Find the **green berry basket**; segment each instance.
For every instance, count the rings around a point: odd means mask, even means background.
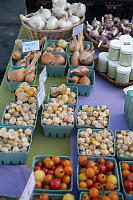
[[[120,176],[121,186],[122,188],[121,189],[124,195],[125,200],[133,200],[133,194],[131,195],[126,193],[123,182],[122,173],[121,167],[121,163],[125,162],[129,164],[130,167],[133,163],[133,161],[125,161],[121,162],[120,160],[119,164],[119,168]]]
[[[61,193],[59,194],[71,193],[73,189],[73,173],[71,176],[71,181],[70,188],[67,190],[53,190],[39,189],[34,189],[34,192],[38,192],[36,193],[40,192],[53,193]],[[47,157],[53,158],[52,157],[54,156],[40,156],[42,155],[33,157],[32,168],[33,170],[35,166],[35,163],[38,161],[42,161]],[[70,160],[71,162],[71,158],[68,156],[59,156],[61,160]]]
[[[93,126],[90,126],[88,125],[87,127],[86,125],[78,125],[78,112],[81,110],[82,110],[82,107],[83,105],[79,105],[79,107],[78,107],[78,111],[76,116],[76,126],[78,129],[82,129],[82,128],[91,128],[91,129],[97,129],[96,127]],[[110,117],[108,117],[108,124],[107,127],[104,128],[98,128],[98,129],[105,129],[105,128],[109,128],[110,119],[109,119]],[[87,105],[92,107],[97,107],[97,106],[91,106],[91,105]]]
[[[67,55],[68,54],[59,52],[55,52],[51,54],[58,55],[59,54],[65,57],[65,64],[63,65],[58,65],[54,66],[46,65],[46,69],[48,78],[49,77],[64,77],[65,70],[67,65]],[[44,69],[45,65],[42,65],[42,69],[43,67]]]
[[[89,80],[90,78],[91,84],[92,85],[87,85],[77,84],[71,83],[70,80],[67,79],[67,85],[70,86],[74,86],[78,88],[78,95],[81,96],[89,96],[91,92],[92,88],[93,89],[95,81],[95,72],[94,70],[90,70],[90,72],[85,76],[88,76]],[[73,69],[71,68],[69,68],[68,71],[67,78],[71,78],[74,74],[75,73],[71,73],[69,72]]]
[[[60,138],[65,137],[70,137],[71,133],[72,130],[74,126],[74,121],[72,126],[64,126],[58,125],[60,126],[54,125],[45,125],[43,122],[43,111],[42,109],[41,118],[41,125],[43,129],[44,135],[46,137],[62,137]],[[75,108],[72,106],[68,106],[73,108],[73,113],[74,115]],[[45,105],[44,108],[45,110]]]
[[[78,103],[78,88],[73,86],[68,86],[66,87],[70,88],[70,90],[76,94],[76,104],[67,104],[65,105],[71,106],[75,106],[75,108]],[[50,95],[50,88],[53,87],[59,87],[56,85],[52,85],[50,86],[49,87],[49,91],[47,103],[48,102],[49,104],[51,96]],[[54,98],[53,96],[52,98]]]
[[[8,102],[6,105],[3,113],[1,122],[2,126],[4,126],[9,127],[7,126],[14,127],[18,127],[18,125],[16,125],[6,124],[5,121],[4,117],[7,112],[7,108],[6,110],[7,106],[12,102]],[[32,126],[30,126],[31,128],[32,127],[33,132],[36,126],[38,114],[38,108],[36,114],[36,119],[34,121],[34,125]],[[20,126],[20,127],[24,127],[23,126],[24,125]],[[27,127],[30,127],[29,126],[24,126]]]
[[[133,158],[131,157],[125,156],[127,155],[123,156],[120,156],[118,152],[117,143],[117,134],[120,134],[121,130],[116,130],[115,133],[116,149],[116,155],[118,160],[121,161],[132,161],[133,163]],[[124,130],[127,132],[132,132],[129,130]]]
[[[10,81],[8,80],[8,76],[7,74],[6,82],[11,92],[14,92],[17,88],[18,85],[22,83],[23,82],[16,82]],[[11,71],[20,69],[23,67],[19,67],[18,66],[14,67],[10,67],[9,71],[8,69],[8,75]],[[36,80],[37,74],[37,68],[35,71],[35,78],[33,82],[28,82],[29,85],[34,85]],[[25,66],[22,68],[27,68]]]
[[[120,191],[120,182],[118,168],[117,163],[115,158],[107,157],[100,156],[99,158],[104,158],[105,161],[112,161],[115,165],[114,174],[117,178],[117,185],[115,190],[113,191]],[[82,192],[88,192],[89,189],[83,189],[79,188],[79,183],[78,179],[79,173],[79,169],[82,167],[78,162],[77,167],[77,186],[79,191]],[[99,159],[95,157],[91,157],[87,156],[88,160],[94,160],[92,161],[97,162],[97,159]],[[103,191],[105,190],[100,190]]]
[[[56,52],[54,51],[49,51],[45,49],[53,44],[57,45],[58,41],[59,40],[46,40],[46,41],[44,45],[43,51],[45,52],[46,51],[52,53]],[[67,46],[68,46],[67,44],[66,48],[65,48],[63,53],[67,53]],[[58,53],[60,53],[59,51]]]
[[[114,145],[113,144],[114,152],[115,153],[107,155],[103,156],[105,155],[100,155],[100,156],[105,157],[115,157],[116,151],[116,145],[115,138],[113,134],[112,130],[107,129],[110,133],[111,131],[111,133],[113,137],[113,141]],[[85,128],[81,129],[78,129],[77,136],[77,151],[79,156],[83,155],[80,153],[78,141],[79,137],[81,131],[85,131],[87,129]],[[92,157],[93,158],[94,157],[98,158],[99,156],[99,155],[91,155],[85,154],[85,156],[87,156],[91,158]],[[101,131],[101,129],[92,129],[92,132],[97,132]]]
[[[115,191],[115,193],[119,196],[119,200],[124,200],[124,197],[122,193]],[[110,192],[105,191],[104,193],[100,192],[100,194],[104,195],[108,195]],[[81,192],[80,195],[79,200],[82,200],[82,198],[81,198],[84,193],[84,192]],[[85,193],[89,194],[90,193],[86,192]],[[113,191],[112,190],[112,192],[113,192]]]
[[[5,197],[3,198],[3,200],[5,199],[4,198],[6,199],[5,200],[19,200],[19,198],[17,197],[9,196],[1,195],[0,193],[0,199],[2,200],[1,197]]]
[[[32,143],[32,139],[33,131],[32,127],[20,126],[7,126],[5,127],[8,131],[9,129],[18,130],[20,129],[27,130],[25,129],[30,128],[32,132],[32,134],[30,136],[30,144],[28,148],[28,151],[26,152],[14,152],[8,153],[4,152],[0,152],[0,165],[18,165],[22,164],[21,165],[26,163],[27,158],[30,151],[30,148]],[[2,128],[4,128],[4,126],[0,126],[0,130]]]
[[[63,198],[64,194],[56,194],[52,193],[54,194],[47,193],[49,197],[49,200],[63,200]],[[32,200],[36,200],[37,197],[38,199],[40,195],[44,193],[42,192],[38,192],[40,193],[33,193],[32,198]],[[74,196],[73,195],[73,200],[75,200]]]

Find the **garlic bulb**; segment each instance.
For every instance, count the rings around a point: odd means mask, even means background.
[[[53,8],[52,11],[55,16],[59,18],[66,17],[67,19],[68,15],[66,11],[65,11],[63,7],[55,7],[57,8]]]
[[[45,23],[47,19],[48,20],[51,16],[51,11],[48,9],[43,9],[43,6],[41,6],[39,10],[36,12],[35,11],[35,15],[36,15],[42,18],[42,19]]]
[[[73,15],[75,15],[79,17],[83,17],[85,14],[86,10],[86,6],[84,4],[80,3],[73,3],[70,8],[70,10],[71,10]]]
[[[53,8],[58,7],[64,7],[62,8],[66,9],[67,0],[52,0],[52,6]]]
[[[72,23],[68,20],[64,19],[66,18],[61,18],[58,22],[59,29],[60,28],[66,28],[72,25]]]
[[[69,4],[68,2],[66,5],[66,10],[69,10],[71,6],[70,2]]]
[[[72,11],[70,10],[68,11],[69,19],[68,17],[69,21],[71,21],[72,24],[78,23],[80,20],[80,18],[78,16],[74,15],[72,15]]]
[[[46,29],[51,30],[57,29],[58,27],[58,19],[56,17],[52,16],[48,19],[46,26]]]

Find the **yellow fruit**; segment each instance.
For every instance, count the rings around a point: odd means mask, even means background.
[[[35,173],[35,179],[38,181],[43,182],[44,180],[45,175],[44,171],[40,170],[36,170]]]
[[[66,94],[66,90],[63,90],[61,93],[62,95]]]
[[[53,106],[53,110],[54,112],[57,111],[57,106]]]
[[[20,106],[19,106],[15,109],[19,112],[21,112],[22,111],[22,107]]]
[[[20,129],[18,130],[18,134],[22,133],[23,131],[24,130]]]
[[[68,193],[63,196],[63,200],[74,200],[74,198],[72,194]]]
[[[20,92],[24,92],[25,91],[21,88],[18,88],[16,91],[16,95],[20,93]]]
[[[87,178],[86,174],[82,173],[80,173],[78,177],[79,181],[86,181],[87,179]]]
[[[34,89],[32,88],[26,92],[30,97],[33,97],[34,95]]]
[[[115,184],[116,186],[117,182],[117,177],[114,175],[110,175],[107,177],[107,181],[105,182],[110,182]]]

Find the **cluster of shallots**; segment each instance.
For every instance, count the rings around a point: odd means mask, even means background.
[[[35,123],[37,110],[37,106],[36,103],[31,104],[25,103],[23,103],[23,102],[19,100],[15,103],[9,103],[6,107],[6,112],[4,116],[3,115],[4,119],[4,124],[13,125],[18,125],[29,126],[33,126]]]
[[[109,114],[109,109],[104,105],[101,107],[97,107],[99,106],[95,107],[86,105],[84,105],[83,104],[82,109],[79,110],[77,114],[78,118],[77,116],[77,121],[78,125],[88,126],[92,126],[98,128],[106,128],[108,126]]]
[[[133,158],[133,133],[132,131],[128,131],[128,132],[124,130],[121,131],[121,132],[117,134],[116,139],[117,137],[117,143],[118,153],[120,156],[131,157]]]
[[[79,148],[79,152],[83,155],[98,155],[96,156],[103,155],[109,155],[114,153],[114,138],[111,132],[106,129],[100,131],[96,131],[89,128],[88,128],[85,130],[80,132],[79,135],[78,142]]]
[[[31,132],[32,132],[30,128],[24,129],[26,130],[20,129],[16,130],[12,129],[7,130],[5,127],[0,129],[0,152],[27,152],[28,148],[30,144],[29,141],[30,143],[30,138]]]
[[[51,125],[64,126],[72,126],[74,122],[73,109],[74,108],[69,107],[66,105],[61,101],[60,100],[57,104],[57,102],[45,104],[45,106],[43,114],[43,123],[47,125]]]

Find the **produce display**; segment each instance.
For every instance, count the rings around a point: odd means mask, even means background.
[[[93,155],[97,156],[104,155],[104,156],[111,155],[109,156],[114,155],[114,137],[112,132],[106,129],[98,131],[96,130],[98,129],[93,129],[87,128],[87,129],[79,131],[78,140],[78,149],[80,154],[85,155]]]
[[[3,124],[10,125],[16,125],[21,126],[19,125],[27,126],[31,126],[35,125],[37,112],[37,107],[36,103],[28,104],[29,103],[24,103],[20,100],[19,100],[15,103],[11,103],[7,104],[3,117]]]
[[[103,105],[102,107],[98,107],[97,105],[97,107],[85,105],[81,106],[80,105],[77,115],[77,125],[84,126],[94,127],[99,128],[107,128],[109,123],[109,108],[108,110],[107,106]]]
[[[67,42],[65,40],[61,39],[56,42],[58,43],[54,42],[51,42],[53,43],[49,45],[49,43],[52,43],[49,41],[47,41],[45,45],[44,50],[49,51],[61,52],[65,52],[67,46]]]
[[[63,104],[74,104],[78,103],[76,101],[76,93],[71,91],[71,88],[68,87],[64,84],[61,85],[57,87],[50,87],[50,102],[54,102],[52,103],[56,102],[57,103],[62,101]]]
[[[78,177],[78,185],[79,189],[86,190],[84,189],[89,189],[89,191],[92,191],[94,188],[96,191],[100,190],[113,191],[117,189],[118,189],[118,175],[115,171],[115,170],[117,167],[117,166],[113,159],[109,158],[111,159],[105,160],[104,158],[100,157],[98,159],[92,160],[85,156],[80,156],[78,159],[79,166]]]
[[[41,57],[41,64],[44,65],[56,66],[59,65],[65,65],[66,61],[66,59],[64,55],[58,54],[53,54],[49,52],[45,52]]]
[[[61,200],[75,200],[73,195],[69,193],[62,195],[64,194],[60,195],[56,195],[52,194],[43,193],[37,196],[40,196],[38,197],[34,197],[33,200],[58,200],[56,199]]]
[[[34,168],[36,183],[35,187],[36,189],[55,190],[70,190],[72,186],[71,183],[71,177],[73,173],[73,169],[71,165],[71,161],[69,160],[64,160],[58,156],[57,156],[50,157],[46,157],[41,161],[37,161]]]
[[[93,187],[94,188],[90,189],[89,193],[82,193],[81,198],[80,200],[91,200],[95,199],[100,200],[121,200],[121,197],[118,197],[122,195],[120,194],[115,192],[111,192],[104,194],[100,194],[100,193],[97,188]]]
[[[30,145],[30,137],[32,132],[30,128],[24,129],[26,130],[21,129],[15,130],[13,128],[11,129],[7,129],[4,127],[5,128],[0,128],[0,152],[10,153],[21,152],[27,152],[28,149]]]

